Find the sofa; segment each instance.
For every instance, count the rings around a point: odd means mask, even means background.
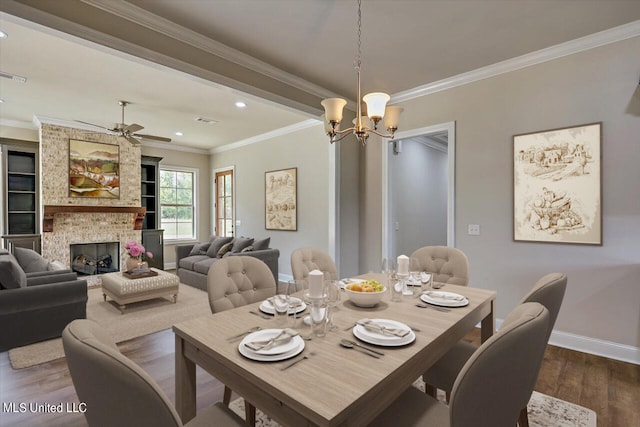
[[[4,325],[0,337],[0,352],[16,347],[59,337],[67,324],[75,319],[86,318],[87,284],[86,280],[78,280],[76,273],[66,269],[55,270],[49,262],[34,251],[24,248],[14,247],[14,254],[0,248],[0,324]]]
[[[235,256],[250,256],[260,259],[268,266],[277,282],[278,278],[278,265],[279,253],[278,249],[269,248],[270,238],[258,239],[243,237],[230,237],[212,236],[208,241],[199,243],[176,246],[176,273],[180,279],[179,282],[207,291],[207,275],[210,267],[215,261],[224,257]]]

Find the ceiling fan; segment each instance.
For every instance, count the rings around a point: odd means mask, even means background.
[[[144,129],[144,127],[138,124],[134,124],[126,125],[124,121],[124,112],[125,108],[129,103],[128,101],[120,100],[118,102],[122,109],[122,119],[120,123],[116,123],[113,128],[107,128],[94,124],[78,120],[76,120],[77,122],[103,129],[110,133],[122,137],[133,144],[140,144],[140,139],[147,139],[165,142],[171,142],[171,138],[142,134],[134,133],[140,130]]]

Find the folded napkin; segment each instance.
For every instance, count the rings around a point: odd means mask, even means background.
[[[458,295],[452,295],[443,293],[441,292],[427,291],[423,293],[431,297],[440,299],[445,300],[459,301],[463,301],[466,299],[464,296]]]
[[[390,328],[380,324],[376,323],[369,319],[364,319],[357,322],[356,323],[361,326],[368,330],[385,335],[392,335],[400,337],[404,337],[410,334],[410,330],[395,328]]]
[[[243,344],[248,348],[254,351],[268,350],[278,345],[281,345],[289,342],[293,338],[298,335],[298,332],[290,328],[287,328],[282,330],[279,334],[270,339],[266,340],[248,342]]]

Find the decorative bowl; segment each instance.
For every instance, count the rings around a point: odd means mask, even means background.
[[[385,286],[382,291],[374,292],[369,292],[353,291],[349,289],[345,288],[345,291],[348,298],[354,305],[361,307],[372,307],[376,305],[381,301],[387,290]]]

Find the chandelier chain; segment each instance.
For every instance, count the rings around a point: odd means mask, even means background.
[[[361,32],[362,34],[361,27],[361,0],[358,0],[358,21],[357,44],[357,55],[354,62],[355,62],[355,68],[360,71],[361,65]]]

